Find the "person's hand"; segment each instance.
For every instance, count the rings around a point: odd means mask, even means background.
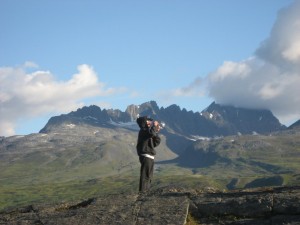
[[[159,122],[158,121],[154,121],[154,125],[156,132],[159,132],[160,130]]]
[[[146,121],[147,127],[151,127],[152,121],[148,120]]]

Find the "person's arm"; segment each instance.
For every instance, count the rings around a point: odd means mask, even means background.
[[[160,144],[161,140],[160,136],[158,134],[152,138],[153,140],[153,146],[156,147]]]

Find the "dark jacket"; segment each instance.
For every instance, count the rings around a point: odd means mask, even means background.
[[[158,134],[155,130],[154,127],[147,127],[147,117],[139,117],[137,120],[137,122],[140,128],[139,135],[138,133],[137,147],[136,145],[137,153],[138,155],[147,154],[152,155],[152,156],[156,155],[156,152],[154,148],[158,146],[160,144],[161,140]]]

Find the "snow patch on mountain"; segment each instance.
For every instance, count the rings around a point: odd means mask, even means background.
[[[139,130],[139,128],[136,122],[137,121],[123,122],[116,122],[112,120],[109,121],[110,124],[115,126],[118,127],[126,128],[135,130]]]
[[[66,126],[72,129],[73,128],[77,125],[73,124],[67,124]]]

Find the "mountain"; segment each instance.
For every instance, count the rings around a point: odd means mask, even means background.
[[[283,127],[270,111],[262,110],[245,109],[229,106],[224,106],[214,103],[201,112],[191,112],[174,105],[164,108],[159,108],[154,100],[140,105],[131,105],[123,112],[119,110],[108,109],[102,109],[97,106],[84,107],[72,112],[51,118],[40,133],[21,136],[0,137],[0,194],[0,209],[11,206],[22,205],[34,202],[69,200],[92,197],[96,195],[124,192],[137,192],[139,176],[139,163],[135,148],[138,132],[138,127],[135,121],[138,116],[146,115],[166,123],[166,127],[161,131],[162,141],[157,151],[154,180],[151,185],[156,188],[168,185],[177,184],[188,187],[214,187],[222,189],[235,189],[247,187],[291,185],[299,185],[300,130],[295,129],[291,130]]]
[[[209,107],[202,111],[202,115],[208,119],[212,119],[219,129],[223,130],[223,134],[230,134],[228,135],[239,133],[245,134],[256,133],[270,133],[276,131],[285,129],[286,127],[280,124],[279,120],[274,116],[270,110],[258,109],[250,109],[242,108],[231,106],[224,106],[217,104],[214,101]]]
[[[300,120],[297,121],[288,127],[288,129],[300,129]]]
[[[200,136],[208,137],[233,135],[237,134],[270,133],[275,131],[284,130],[286,127],[282,125],[274,115],[268,110],[258,110],[241,108],[230,106],[222,106],[214,102],[208,107],[200,113],[181,109],[176,105],[171,105],[166,108],[159,108],[154,100],[140,105],[132,105],[128,106],[125,112],[118,110],[102,110],[97,106],[84,107],[68,114],[52,117],[39,133],[46,133],[50,132],[58,126],[62,124],[87,124],[100,127],[108,127],[121,126],[133,129],[138,129],[135,121],[137,117],[145,115],[166,123],[166,132],[179,134],[190,138]]]

